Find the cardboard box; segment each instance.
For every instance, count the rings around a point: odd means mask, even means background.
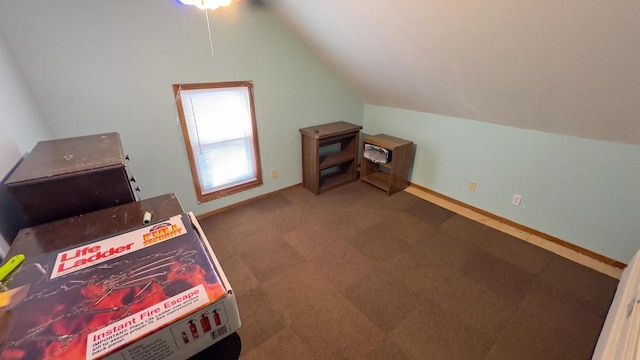
[[[27,259],[10,281],[9,288],[21,288],[24,298],[12,307],[3,309],[2,321],[5,332],[0,339],[0,360],[29,359],[82,359],[139,360],[186,359],[220,340],[240,328],[240,320],[233,291],[223,271],[195,217],[190,213],[175,216],[168,220],[104,239],[89,242],[70,248]]]

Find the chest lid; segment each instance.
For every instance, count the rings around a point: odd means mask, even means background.
[[[51,177],[83,171],[88,171],[113,166],[124,166],[124,158],[119,133],[109,133],[76,137],[38,142],[30,154],[26,156],[7,180],[5,184],[15,183]]]

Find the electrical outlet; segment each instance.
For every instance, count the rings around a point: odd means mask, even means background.
[[[272,169],[271,172],[271,177],[273,178],[277,178],[277,169]]]
[[[476,181],[472,181],[471,183],[470,181],[469,187],[469,191],[474,192],[475,192],[477,187],[477,183]]]
[[[512,199],[511,203],[516,206],[519,206],[522,198],[522,196],[518,194],[514,194],[512,198]]]

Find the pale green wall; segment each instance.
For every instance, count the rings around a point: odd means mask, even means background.
[[[210,14],[216,57],[210,58],[205,16],[201,11],[179,5],[177,1],[154,0],[86,2],[71,0],[45,1],[0,1],[0,28],[5,34],[18,65],[10,74],[23,74],[46,124],[24,134],[29,122],[3,132],[30,148],[35,141],[48,137],[47,124],[55,138],[118,130],[132,159],[131,167],[143,189],[143,198],[175,191],[185,208],[199,214],[301,182],[300,127],[340,120],[363,124],[363,106],[359,99],[269,12],[245,2]],[[640,191],[640,147],[549,134],[436,115],[367,105],[364,109],[365,133],[383,132],[413,140],[418,146],[411,182],[626,263],[640,244]],[[196,202],[171,88],[172,83],[227,81],[254,80],[263,170],[266,174],[264,187],[198,206]],[[524,196],[520,208],[510,205],[511,195],[516,192]],[[466,191],[471,180],[479,181],[477,193]],[[273,180],[268,176],[272,168],[278,168],[279,177]]]
[[[363,103],[342,82],[266,9],[254,6],[251,1],[237,2],[233,6],[210,13],[215,56],[211,58],[205,13],[197,8],[184,6],[174,0],[98,1],[59,0],[55,1],[0,1],[0,27],[4,30],[44,116],[55,137],[65,137],[112,131],[120,132],[125,149],[131,156],[131,168],[143,190],[143,198],[175,191],[185,209],[199,214],[301,182],[301,147],[298,128],[340,120],[362,124]],[[265,186],[201,205],[197,204],[172,92],[172,83],[231,81],[254,80],[257,119]],[[278,169],[278,178],[270,178],[272,168]]]
[[[489,212],[612,258],[627,263],[640,245],[640,146],[605,142],[539,132],[450,117],[393,108],[365,105],[363,131],[370,134],[385,133],[412,140],[417,145],[414,164],[410,181],[414,183]],[[510,204],[513,193],[521,194],[523,198],[519,208]],[[470,181],[478,181],[477,192],[467,191]]]
[[[44,140],[49,137],[49,133],[25,83],[21,73],[8,48],[3,35],[0,30],[0,85],[0,144],[0,183],[2,183],[9,173],[26,153],[28,153],[39,140]],[[23,225],[16,211],[15,205],[3,188],[0,188],[0,257],[4,256],[8,250],[8,241],[12,241],[19,229]]]

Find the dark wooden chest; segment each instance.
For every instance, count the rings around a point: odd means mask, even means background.
[[[127,172],[124,154],[118,132],[38,142],[31,153],[27,155],[5,182],[6,189],[16,202],[27,225],[32,226],[83,214],[136,200]]]

